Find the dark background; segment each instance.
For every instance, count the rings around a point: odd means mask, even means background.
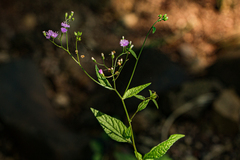
[[[94,64],[91,59],[92,56],[100,62],[101,60],[100,53],[104,52],[106,57],[113,50],[120,54],[119,40],[123,36],[133,42],[137,54],[149,29],[157,19],[159,14],[168,14],[169,21],[156,24],[157,31],[154,35],[150,34],[141,58],[132,87],[152,81],[150,88],[159,94],[158,102],[161,109],[157,110],[151,102],[147,109],[136,116],[133,123],[138,149],[142,154],[148,152],[151,148],[167,138],[170,134],[181,133],[187,136],[177,142],[168,152],[169,157],[178,160],[213,159],[236,160],[240,158],[239,151],[239,143],[240,73],[240,22],[239,15],[240,3],[236,0],[190,0],[186,1],[172,0],[90,0],[86,1],[78,0],[67,1],[41,0],[32,1],[28,0],[14,1],[1,0],[0,5],[0,140],[0,160],[45,159],[67,160],[76,159],[90,159],[94,156],[99,156],[106,160],[125,155],[132,154],[132,149],[130,145],[116,143],[107,137],[90,111],[90,106],[126,122],[124,111],[119,100],[116,95],[95,84],[86,76],[68,54],[55,46],[42,35],[42,31],[51,29],[55,31],[60,31],[60,25],[64,18],[65,12],[75,11],[75,20],[71,25],[69,32],[78,31],[83,32],[82,41],[79,45],[79,53],[85,56],[82,60],[82,64],[90,74],[94,75]],[[118,82],[119,90],[123,91],[130,74],[134,59],[131,58]],[[130,114],[134,113],[138,102],[129,100],[127,102]],[[70,49],[74,54],[74,37],[70,34]],[[146,96],[148,92],[143,92]]]

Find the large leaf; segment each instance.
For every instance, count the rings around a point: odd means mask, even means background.
[[[155,159],[160,157],[164,155],[175,142],[181,138],[185,136],[186,135],[178,134],[173,134],[175,135],[171,135],[168,140],[165,141],[154,147],[146,154],[144,156],[143,160]]]
[[[110,90],[114,90],[113,89],[111,85],[104,75],[100,74],[99,71],[99,67],[98,69],[97,65],[95,65],[95,69],[98,80],[102,86]]]
[[[128,129],[127,128],[123,123],[123,122],[115,118],[101,112],[95,109],[91,108],[92,111],[94,115],[97,119],[100,124],[104,130],[106,134],[114,140],[120,142],[126,142],[131,143],[131,139],[125,136],[126,133]]]
[[[123,96],[123,99],[129,98],[136,95],[141,91],[150,85],[152,83],[146,83],[148,84],[141,85],[127,90]]]

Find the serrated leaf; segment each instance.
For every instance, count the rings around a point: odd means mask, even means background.
[[[153,26],[152,29],[152,33],[153,35],[156,31],[156,27]]]
[[[146,108],[150,100],[151,99],[149,99],[142,101],[138,106],[138,111],[141,111]]]
[[[95,69],[98,80],[102,86],[110,90],[114,90],[113,89],[111,85],[107,79],[101,74],[99,72],[99,67],[98,69],[97,65],[95,65]]]
[[[116,118],[110,116],[99,111],[95,109],[91,108],[91,110],[104,130],[107,135],[114,140],[118,142],[125,142],[132,143],[130,138],[126,138],[124,135],[127,128],[123,123],[123,122]]]
[[[135,97],[141,100],[145,100],[145,97],[141,95],[134,95]]]
[[[148,83],[143,85],[142,85],[129,89],[124,93],[123,98],[124,99],[129,98],[136,95],[141,91],[150,85],[152,83]]]
[[[155,159],[163,156],[176,141],[185,136],[186,135],[179,134],[175,134],[173,135],[172,135],[165,141],[154,147],[146,154],[144,156],[143,160]]]
[[[138,160],[142,160],[142,155],[138,152],[134,151],[135,155],[135,156]]]
[[[137,59],[136,53],[131,49],[129,49],[129,52]]]

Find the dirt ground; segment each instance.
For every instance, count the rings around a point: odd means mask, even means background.
[[[9,63],[24,59],[30,60],[36,67],[39,74],[42,78],[46,96],[55,115],[67,129],[71,133],[85,137],[80,143],[84,144],[79,149],[82,159],[93,159],[92,156],[100,155],[105,160],[116,159],[118,153],[132,154],[132,147],[124,144],[117,144],[104,135],[99,125],[88,108],[93,107],[126,121],[123,110],[119,102],[114,95],[98,86],[87,77],[69,55],[46,40],[41,31],[51,30],[60,31],[60,24],[64,19],[65,12],[74,11],[75,20],[71,25],[70,32],[77,31],[83,32],[82,40],[79,46],[79,54],[86,56],[81,61],[90,74],[94,74],[94,65],[91,59],[92,56],[100,62],[102,51],[106,56],[113,50],[120,53],[119,41],[122,36],[133,42],[136,53],[138,52],[150,27],[157,19],[159,14],[168,14],[169,20],[156,24],[156,33],[150,35],[146,43],[146,47],[133,84],[142,84],[146,82],[153,82],[152,87],[159,95],[158,101],[160,109],[156,110],[153,104],[139,114],[133,122],[139,152],[146,153],[151,148],[167,138],[171,134],[179,133],[187,135],[169,149],[168,156],[175,160],[236,160],[240,159],[239,151],[240,147],[239,119],[240,99],[240,26],[240,2],[236,0],[188,0],[184,1],[176,0],[87,0],[69,0],[40,0],[32,1],[28,0],[14,1],[1,0],[0,5],[0,60],[0,70]],[[16,129],[8,129],[13,126],[3,115],[0,119],[0,160],[16,160],[29,159],[28,145],[24,146],[24,141],[19,141]],[[129,111],[133,114],[136,106],[135,102],[129,102]],[[74,40],[73,35],[70,39],[70,50],[74,51]],[[125,76],[119,80],[120,86],[126,82],[128,71]],[[26,69],[26,80],[29,75]],[[6,105],[3,100],[0,106]],[[32,143],[37,146],[39,141]],[[57,160],[65,159],[58,156]],[[33,91],[39,92],[32,86]],[[13,95],[17,93],[13,91]],[[33,112],[38,116],[37,112]]]

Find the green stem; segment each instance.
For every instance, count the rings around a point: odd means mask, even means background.
[[[66,41],[67,49],[69,52],[68,43],[68,32],[66,32]]]
[[[132,74],[129,81],[127,86],[125,90],[125,93],[127,91],[130,85],[134,74],[138,63],[140,57],[144,47],[146,41],[153,27],[159,20],[157,20],[152,26],[149,30],[147,34],[147,36],[146,36],[140,51],[136,61],[135,64],[134,68],[132,72]]]
[[[72,55],[69,50],[68,50],[62,46],[59,45],[54,42],[55,41],[50,40],[53,44],[67,52],[71,57],[81,68],[88,77],[96,83],[100,85],[102,85],[90,75],[88,73],[82,66],[80,62],[79,55],[77,51],[77,58],[78,60],[75,59]],[[77,49],[77,41],[76,43],[76,51]]]
[[[124,100],[117,90],[115,88],[115,91],[120,98],[122,102],[124,109],[125,113],[129,123],[129,127],[131,128],[131,135],[132,143],[135,153],[137,153],[137,150],[134,138],[133,130],[130,117],[129,116],[126,105],[125,104]]]

